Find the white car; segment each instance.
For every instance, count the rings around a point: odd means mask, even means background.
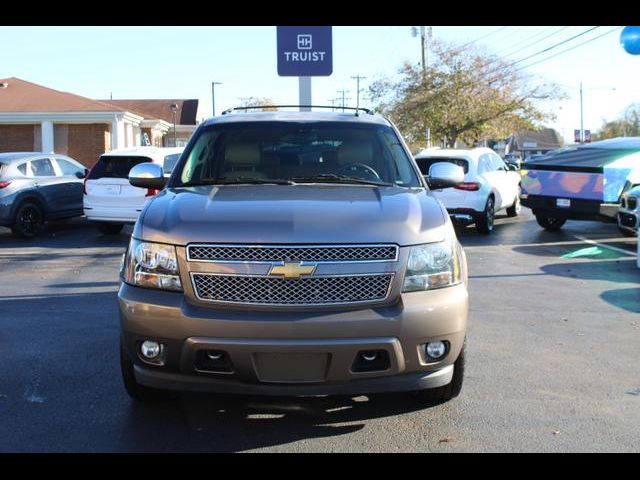
[[[84,213],[87,219],[96,223],[97,228],[104,234],[115,234],[120,232],[125,224],[135,223],[147,200],[157,194],[157,190],[140,188],[131,186],[128,179],[129,172],[135,165],[146,162],[152,162],[163,166],[165,176],[169,176],[184,148],[135,147],[127,149],[113,150],[103,154],[85,179],[83,202]]]
[[[473,149],[428,149],[416,154],[415,159],[423,174],[428,176],[430,167],[436,162],[448,162],[461,166],[465,174],[463,183],[453,188],[433,191],[434,196],[442,202],[454,223],[461,225],[475,224],[478,231],[487,234],[493,232],[495,213],[505,209],[508,216],[514,217],[520,213],[520,174],[502,160],[499,155],[489,148],[475,148]]]

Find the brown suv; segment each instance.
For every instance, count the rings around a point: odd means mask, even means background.
[[[168,391],[193,390],[247,394],[290,395],[354,394],[414,390],[429,400],[447,400],[457,395],[462,387],[468,304],[466,259],[445,209],[431,194],[429,188],[447,188],[463,181],[462,169],[449,163],[435,163],[424,179],[396,128],[385,118],[360,109],[352,113],[286,112],[228,113],[204,122],[193,135],[166,185],[161,167],[148,163],[133,167],[129,177],[133,186],[165,189],[147,204],[135,227],[122,267],[119,300],[122,336],[121,361],[125,388],[135,400],[152,400],[164,397]]]

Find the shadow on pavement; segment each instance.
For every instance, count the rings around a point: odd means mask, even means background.
[[[178,400],[164,404],[144,405],[131,401],[129,416],[120,435],[120,444],[114,449],[124,451],[228,452],[271,447],[300,441],[348,434],[362,430],[368,420],[413,412],[429,407],[413,398],[410,394],[401,393],[353,397],[340,396],[328,397],[292,398],[196,394],[180,394]],[[176,431],[173,437],[167,437],[162,427],[168,420]],[[362,445],[354,445],[356,450],[362,450]]]
[[[39,248],[79,248],[104,247],[126,245],[128,241],[133,227],[127,224],[121,233],[113,235],[105,235],[99,232],[92,223],[83,218],[75,218],[64,220],[47,222],[43,231],[33,239],[24,239],[13,235],[10,229],[0,227],[0,248]]]

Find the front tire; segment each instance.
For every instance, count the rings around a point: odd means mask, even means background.
[[[483,212],[476,220],[476,228],[479,233],[485,234],[489,234],[493,231],[494,227],[495,211],[495,205],[493,197],[489,197],[486,204]]]
[[[174,393],[170,391],[156,389],[144,386],[138,383],[135,377],[134,369],[134,365],[121,342],[120,349],[120,361],[122,377],[125,388],[130,397],[139,402],[144,403],[155,403],[169,400],[173,398]]]
[[[538,213],[536,216],[536,220],[539,225],[548,231],[559,231],[565,223],[567,219],[563,219],[552,216],[551,215]]]
[[[102,222],[97,222],[96,225],[97,229],[103,234],[108,235],[114,235],[119,233],[122,231],[124,224],[118,224]]]
[[[454,371],[452,379],[449,384],[439,387],[413,392],[413,395],[420,401],[433,404],[446,402],[456,397],[460,394],[462,387],[464,378],[465,362],[466,338],[458,357],[454,363]]]
[[[23,238],[33,238],[39,234],[44,225],[44,214],[41,207],[37,204],[33,202],[25,202],[18,208],[12,229],[12,232],[16,235]]]

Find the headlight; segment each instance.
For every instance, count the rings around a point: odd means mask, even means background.
[[[419,291],[445,287],[455,285],[461,282],[461,271],[460,262],[462,255],[461,248],[458,242],[447,240],[442,242],[420,245],[411,247],[404,280],[403,292]]]
[[[142,287],[178,291],[182,290],[177,261],[176,250],[174,246],[140,241],[132,238],[123,263],[122,274],[123,281],[129,284]]]

